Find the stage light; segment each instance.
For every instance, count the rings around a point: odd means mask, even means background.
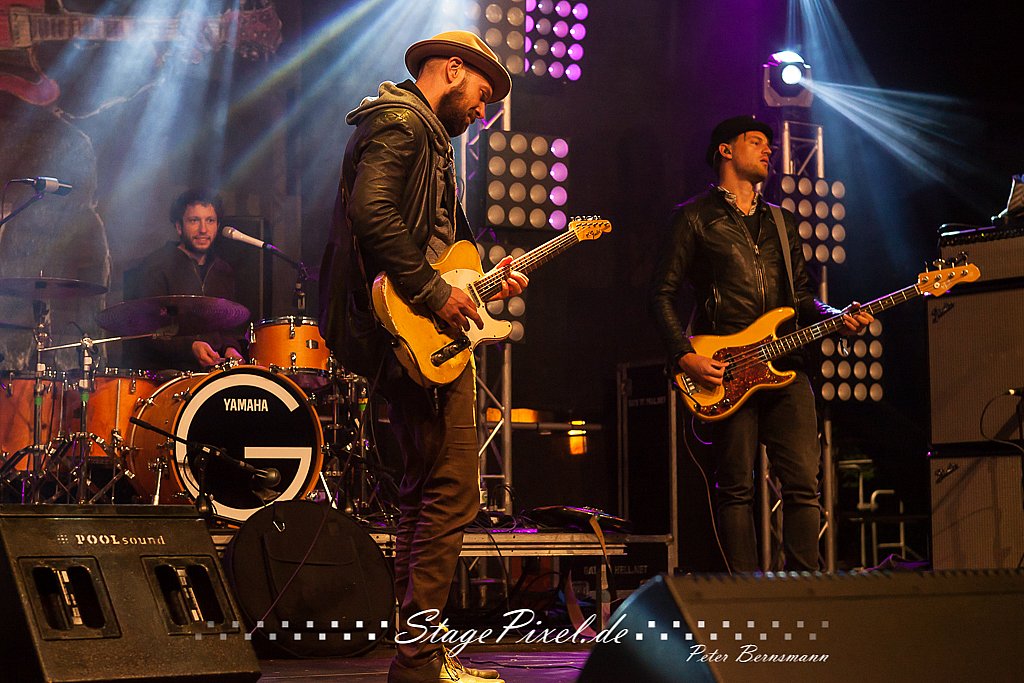
[[[477,23],[479,31],[485,42],[494,51],[511,75],[522,75],[526,68],[526,32],[533,28],[533,19],[527,16],[523,0],[481,0],[478,4],[481,10]]]
[[[526,310],[525,293],[505,300],[493,300],[486,303],[487,312],[493,319],[511,321],[512,329],[508,340],[512,342],[521,342],[525,335],[525,327],[523,319]],[[513,248],[497,243],[477,242],[477,249],[481,259],[481,264],[485,273],[493,268],[506,256],[511,256],[515,259],[524,255],[527,251],[519,246]]]
[[[584,52],[580,43],[586,35],[586,28],[582,22],[590,15],[586,3],[561,0],[557,3],[546,0],[526,0],[525,7],[527,15],[524,24],[526,38],[524,42],[526,63],[524,71],[539,76],[547,75],[558,80],[577,81],[583,72],[580,65]]]
[[[846,239],[846,229],[842,223],[846,216],[844,204],[841,200],[845,197],[845,186],[843,182],[788,175],[783,175],[778,183],[779,204],[796,215],[798,233],[802,240],[805,260],[810,263],[827,264],[843,264],[846,260],[846,251],[842,244]]]
[[[852,349],[848,348],[844,356],[839,345],[831,338],[827,338],[822,341],[819,348],[821,356],[819,371],[821,377],[820,394],[825,401],[848,400],[880,402],[885,394],[881,380],[884,373],[881,361],[883,345],[880,339],[882,332],[882,322],[876,319],[869,326],[867,332],[852,343]]]
[[[766,105],[773,107],[809,107],[813,100],[813,93],[806,87],[811,78],[811,68],[799,54],[788,50],[775,53],[763,66],[763,95]]]
[[[565,138],[513,131],[488,130],[480,135],[475,154],[484,173],[475,172],[471,182],[480,190],[468,194],[482,199],[482,206],[473,207],[472,216],[474,224],[517,229],[564,229],[568,223],[564,208],[568,202],[569,195],[565,184],[568,178],[568,144]]]

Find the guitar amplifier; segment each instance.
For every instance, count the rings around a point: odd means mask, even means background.
[[[983,442],[988,438],[1017,439],[1016,400],[1012,397],[998,398],[1010,388],[1024,386],[1024,345],[1020,340],[1024,324],[1024,227],[1011,228],[988,228],[943,234],[939,243],[942,258],[951,258],[963,252],[981,270],[981,278],[976,283],[966,283],[946,296],[928,300],[928,341],[930,377],[931,443],[938,445]]]
[[[990,227],[941,234],[939,241],[941,258],[947,259],[955,257],[961,253],[966,253],[968,261],[978,266],[982,275],[980,282],[989,283],[1010,279],[1024,277],[1024,226],[1012,228],[1000,228]]]

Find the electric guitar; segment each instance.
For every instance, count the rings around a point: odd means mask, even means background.
[[[485,325],[480,330],[471,322],[469,331],[452,328],[422,305],[412,305],[399,294],[385,273],[377,275],[372,288],[372,302],[378,319],[382,325],[396,340],[394,350],[398,359],[415,382],[427,387],[448,384],[459,376],[469,361],[474,348],[480,344],[501,341],[510,335],[512,327],[511,322],[494,320],[486,310],[486,302],[501,290],[505,274],[494,269],[484,275],[476,246],[465,240],[450,246],[433,266],[446,282],[465,291],[475,304]],[[579,242],[598,238],[611,230],[611,222],[594,217],[572,220],[564,233],[512,261],[508,269],[528,273]]]
[[[100,16],[71,12],[52,14],[45,12],[45,0],[0,0],[0,50],[23,49],[32,54],[33,46],[45,42],[78,40],[93,41],[119,41],[172,42],[188,37],[204,50],[214,51],[226,45],[236,50],[246,59],[254,59],[275,51],[281,42],[281,22],[272,3],[255,10],[229,10],[216,17],[191,18],[186,16],[163,18]],[[0,72],[0,91],[9,92],[28,103],[42,106],[52,104],[60,95],[60,86],[40,69],[33,58],[32,65],[39,79],[34,82],[13,74]]]
[[[772,365],[771,361],[809,343],[839,331],[845,325],[841,314],[781,337],[776,336],[777,327],[794,317],[794,310],[789,307],[780,307],[767,312],[742,331],[731,335],[700,335],[690,338],[696,353],[720,361],[727,362],[722,385],[711,388],[701,385],[683,372],[675,374],[674,383],[684,396],[686,407],[699,419],[709,421],[723,420],[738,409],[754,391],[784,387],[795,379],[796,373],[792,371],[778,372]],[[920,295],[940,296],[959,282],[973,282],[981,276],[977,265],[966,264],[920,274],[916,284],[860,306],[860,310],[874,315]]]

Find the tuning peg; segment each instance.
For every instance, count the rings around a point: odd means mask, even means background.
[[[932,262],[933,267],[937,269],[941,269],[946,268],[949,264],[947,260],[940,258]]]

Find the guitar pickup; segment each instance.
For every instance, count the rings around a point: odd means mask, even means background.
[[[469,338],[465,335],[460,336],[431,354],[430,359],[432,364],[437,368],[466,349],[470,347],[471,343]]]

